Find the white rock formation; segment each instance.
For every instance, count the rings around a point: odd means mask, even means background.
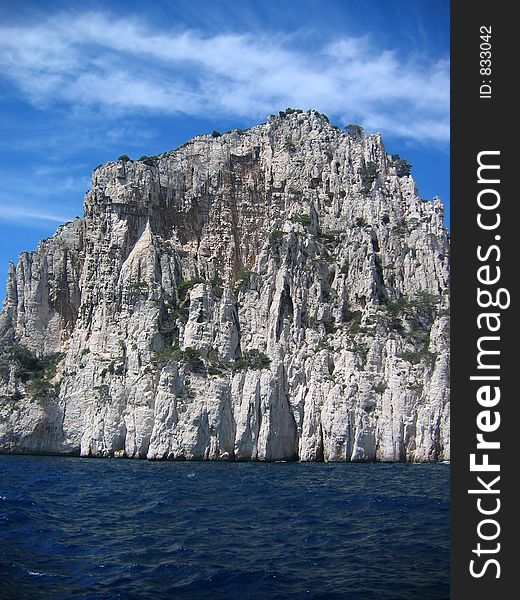
[[[96,168],[84,205],[84,217],[67,224],[10,268],[5,302],[0,318],[0,452],[44,452],[157,459],[315,460],[338,461],[425,461],[449,459],[449,246],[441,201],[421,201],[405,162],[386,154],[380,137],[358,131],[342,132],[318,112],[287,112],[245,132],[200,136],[176,150],[145,161],[116,161]]]

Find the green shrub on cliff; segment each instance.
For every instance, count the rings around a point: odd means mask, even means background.
[[[243,352],[242,357],[236,359],[233,368],[236,370],[246,370],[250,369],[257,370],[267,368],[269,368],[271,362],[268,356],[264,353],[256,349],[253,349],[248,351]]]
[[[373,184],[377,178],[378,174],[377,163],[372,161],[368,161],[359,169],[358,173],[360,176],[362,183],[362,190],[364,194],[368,194],[371,190]]]

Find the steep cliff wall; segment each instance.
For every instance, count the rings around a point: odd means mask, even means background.
[[[23,254],[9,272],[6,298],[0,318],[0,450],[6,452],[50,452],[100,456],[205,459],[396,460],[425,461],[449,458],[449,246],[441,201],[421,201],[405,161],[387,155],[380,137],[352,128],[347,134],[330,125],[324,114],[287,112],[249,130],[195,138],[177,150],[147,160],[110,162],[96,169],[84,203],[84,217],[64,225],[33,252]]]

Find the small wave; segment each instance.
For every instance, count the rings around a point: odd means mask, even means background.
[[[4,496],[0,496],[0,500],[14,505],[31,507],[29,506],[35,506],[36,504],[30,497],[29,495],[19,494],[13,494],[15,495]]]

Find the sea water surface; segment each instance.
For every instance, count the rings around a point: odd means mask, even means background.
[[[440,464],[417,464],[154,462],[130,460],[21,456],[0,456],[0,596],[1,600],[70,599],[96,600],[107,599],[298,599],[395,600],[402,599],[449,599],[449,465]]]

